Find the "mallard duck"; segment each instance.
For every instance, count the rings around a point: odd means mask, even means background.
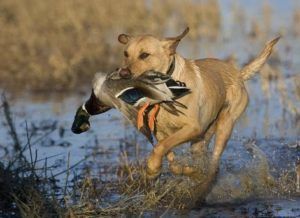
[[[170,76],[154,71],[148,71],[136,78],[121,77],[118,70],[108,74],[104,73],[97,73],[94,78],[92,94],[90,98],[83,106],[79,108],[76,114],[72,129],[74,133],[79,133],[85,131],[89,128],[88,117],[91,115],[102,113],[110,108],[118,108],[131,122],[136,123],[139,130],[143,127],[142,131],[146,132],[144,125],[144,113],[149,106],[153,105],[149,113],[148,120],[148,126],[151,132],[154,128],[155,116],[159,109],[159,104],[161,104],[165,109],[174,114],[177,114],[181,112],[174,106],[185,107],[185,106],[175,100],[189,93],[190,89],[183,83],[178,81],[174,81]]]
[[[114,95],[115,98],[120,99],[126,103],[135,107],[138,108],[137,128],[139,129],[143,126],[144,122],[144,113],[149,106],[154,105],[149,114],[148,119],[148,125],[151,131],[155,130],[154,129],[154,122],[156,114],[159,109],[159,103],[170,112],[176,114],[179,112],[174,105],[186,107],[175,100],[189,93],[190,89],[186,87],[184,83],[178,81],[174,81],[171,76],[163,74],[159,72],[153,71],[147,71],[140,76],[136,78],[122,78],[118,72],[108,75],[105,81],[110,90]],[[100,75],[99,81],[101,86],[102,80]]]

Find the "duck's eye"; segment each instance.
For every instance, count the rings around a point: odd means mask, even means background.
[[[124,51],[124,56],[126,57],[130,56],[129,55],[127,51]]]
[[[145,52],[141,53],[141,55],[140,53],[139,58],[143,60],[147,58],[150,54]]]

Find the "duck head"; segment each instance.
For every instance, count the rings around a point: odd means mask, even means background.
[[[111,107],[106,105],[98,99],[94,93],[94,90],[92,90],[92,93],[88,101],[78,108],[71,128],[72,132],[76,134],[81,134],[79,133],[85,132],[90,129],[90,124],[89,120],[90,116],[100,114],[105,112],[112,108]]]

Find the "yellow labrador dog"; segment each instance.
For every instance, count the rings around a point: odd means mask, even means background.
[[[131,36],[124,34],[119,35],[118,39],[120,43],[125,45],[123,66],[119,74],[136,77],[147,71],[152,70],[171,75],[173,79],[183,82],[191,89],[191,94],[185,96],[177,100],[188,107],[184,109],[180,108],[183,113],[177,116],[161,108],[157,114],[154,134],[158,141],[147,161],[147,173],[150,179],[157,177],[160,173],[163,159],[166,155],[170,164],[170,169],[173,173],[186,175],[191,177],[195,176],[196,169],[191,166],[182,166],[174,161],[176,155],[171,151],[174,147],[186,142],[191,142],[193,153],[200,154],[206,150],[211,139],[215,134],[215,140],[212,155],[210,159],[207,184],[213,179],[217,172],[220,158],[230,137],[235,123],[244,111],[248,103],[248,95],[244,82],[252,77],[263,65],[271,53],[273,47],[279,39],[279,37],[274,39],[266,44],[262,52],[252,61],[240,70],[235,68],[234,66],[221,60],[211,58],[195,60],[187,59],[176,53],[176,49],[181,39],[189,32],[188,27],[183,33],[176,37],[166,38],[160,38],[150,35],[145,35]]]

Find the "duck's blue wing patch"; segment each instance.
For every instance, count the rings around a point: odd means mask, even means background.
[[[133,105],[140,99],[144,97],[145,97],[142,91],[136,88],[129,88],[131,89],[127,89],[120,92],[121,93],[116,96],[125,102],[131,105]]]

